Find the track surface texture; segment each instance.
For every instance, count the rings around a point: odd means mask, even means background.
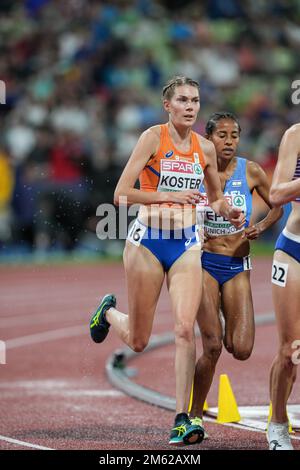
[[[102,345],[93,343],[89,336],[89,318],[103,294],[111,291],[116,294],[120,310],[127,311],[127,297],[123,267],[117,263],[93,265],[0,267],[0,339],[6,342],[6,364],[0,364],[0,449],[16,450],[45,448],[60,449],[111,450],[115,449],[170,450],[168,443],[169,432],[173,423],[174,413],[142,402],[127,396],[109,383],[105,371],[105,365],[112,352],[124,346],[112,330]],[[228,374],[238,405],[268,405],[268,378],[270,366],[276,350],[277,336],[275,325],[257,326],[254,352],[247,362],[236,361],[227,352],[223,351],[208,400],[210,406],[217,406],[218,380],[221,373]],[[131,380],[167,395],[174,397],[174,345],[170,344],[140,355],[131,361],[130,367],[136,369],[136,376]],[[192,446],[196,449],[267,449],[265,433],[219,425],[209,420],[205,426],[210,438],[200,445]],[[253,294],[256,316],[272,312],[270,274],[272,261],[268,258],[254,259],[252,277]],[[165,333],[173,330],[173,322],[167,290],[164,288],[157,309],[153,333]],[[289,403],[299,403],[299,380],[297,380]],[[300,449],[300,440],[293,440],[295,448]],[[201,341],[197,338],[197,350],[201,352]]]

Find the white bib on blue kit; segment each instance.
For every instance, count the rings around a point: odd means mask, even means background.
[[[202,184],[200,188],[200,192],[203,197],[197,207],[198,219],[198,223],[205,226],[204,227],[207,234],[213,236],[220,236],[229,235],[240,232],[245,228],[249,226],[252,210],[252,196],[247,182],[246,173],[247,160],[240,157],[236,157],[237,161],[236,168],[230,179],[225,182],[224,195],[229,205],[242,210],[245,215],[246,221],[244,227],[237,229],[226,219],[222,216],[215,213],[208,204],[208,199],[206,194],[204,185]]]

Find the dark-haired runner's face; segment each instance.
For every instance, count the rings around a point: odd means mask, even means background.
[[[235,156],[236,152],[239,142],[239,137],[240,137],[238,125],[236,122],[231,119],[221,119],[217,122],[216,129],[213,131],[212,135],[208,137],[214,144],[216,149],[217,157],[222,159],[229,160]]]
[[[180,86],[177,86],[174,91],[174,94],[170,100],[164,100],[164,106],[167,112],[169,112],[172,121],[175,126],[183,126],[188,127],[193,126],[196,120],[200,107],[200,101],[198,89],[196,87],[188,85],[184,85]]]

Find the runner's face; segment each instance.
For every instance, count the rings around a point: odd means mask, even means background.
[[[177,86],[174,91],[174,94],[170,100],[164,100],[164,106],[167,112],[170,113],[170,118],[174,125],[179,125],[189,127],[193,126],[196,120],[200,107],[200,103],[199,92],[197,88],[193,86],[189,85],[184,85],[182,86]]]
[[[216,149],[217,157],[228,160],[234,157],[239,143],[239,137],[240,137],[238,124],[234,120],[230,119],[220,119],[217,123],[216,129],[214,130],[212,134],[209,138],[214,144]]]

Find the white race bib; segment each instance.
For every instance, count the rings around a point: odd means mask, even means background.
[[[271,278],[272,283],[281,287],[285,287],[286,285],[287,278],[289,265],[285,263],[282,263],[276,260],[273,260],[272,271],[272,280]]]
[[[203,197],[199,204],[198,210],[199,214],[203,213],[204,225],[205,230],[208,235],[213,236],[221,236],[228,235],[242,231],[244,227],[240,229],[236,229],[234,225],[229,221],[221,215],[217,215],[209,205],[207,195],[202,193]],[[241,209],[245,215],[247,212],[246,197],[238,191],[234,191],[229,194],[224,193],[224,196],[230,206]]]
[[[181,160],[169,160],[165,159],[160,161],[160,179],[158,184],[157,191],[163,192],[166,191],[177,191],[194,190],[199,189],[202,183],[204,176],[203,170],[200,164]]]
[[[138,220],[135,220],[132,226],[129,231],[127,238],[127,240],[134,244],[134,245],[139,246],[147,229],[147,227],[139,222]]]
[[[243,257],[243,263],[244,271],[251,270],[252,270],[252,266],[251,259],[250,255],[246,255],[248,256]]]

